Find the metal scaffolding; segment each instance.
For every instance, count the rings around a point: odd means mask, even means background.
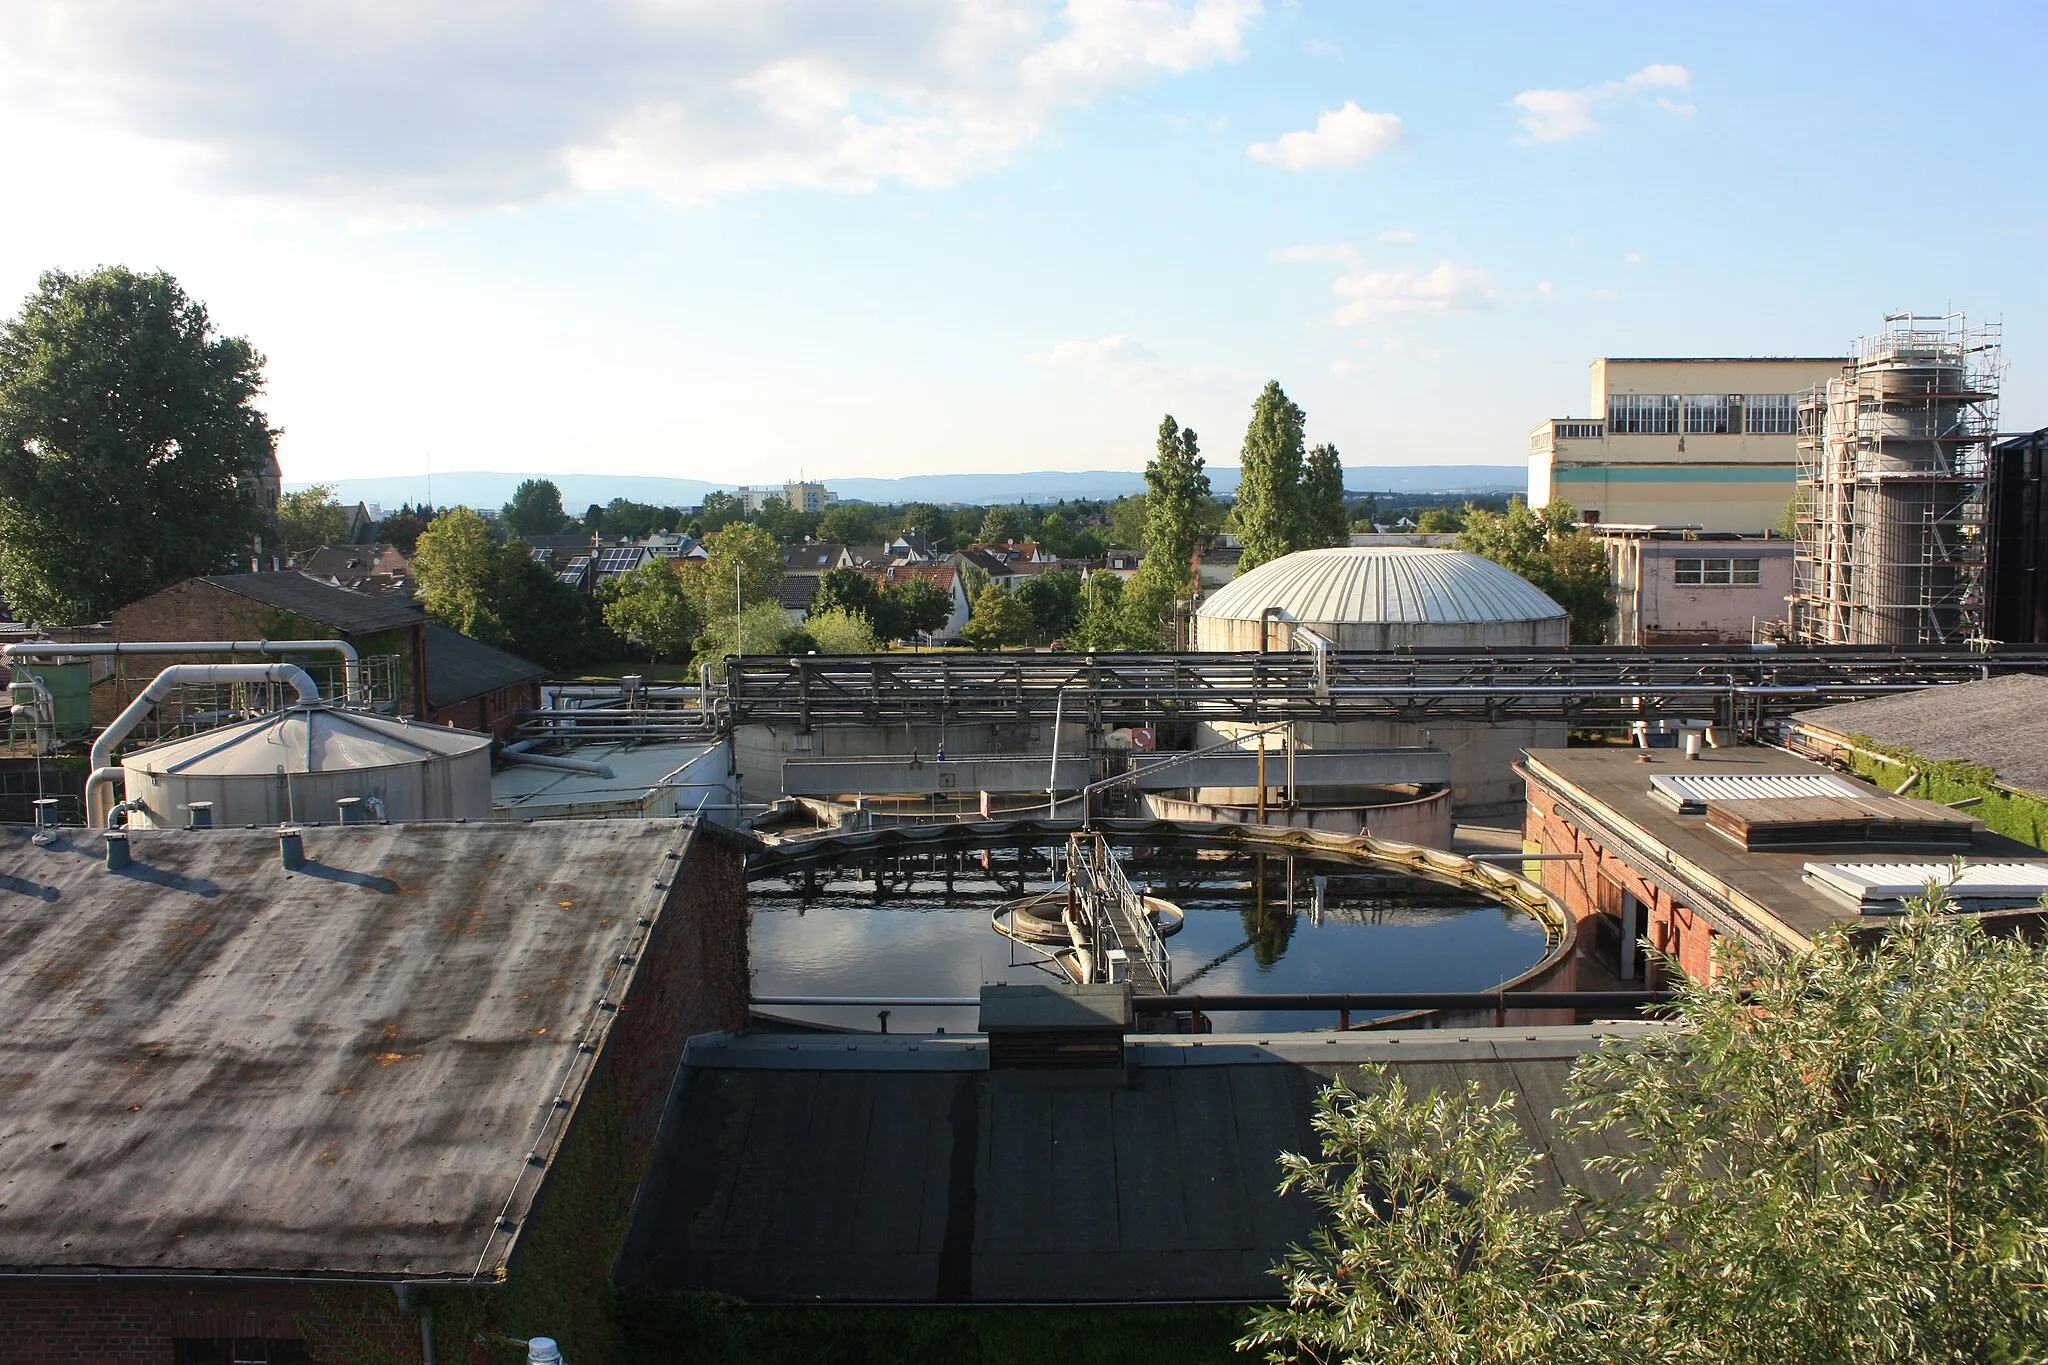
[[[1804,397],[1797,416],[1800,475],[1791,624],[1795,640],[1815,644],[1961,645],[1984,638],[1983,588],[1985,492],[1989,447],[1996,431],[2001,332],[1997,323],[1971,326],[1960,312],[1937,317],[1902,314],[1886,317],[1886,330],[1860,339],[1844,372]]]

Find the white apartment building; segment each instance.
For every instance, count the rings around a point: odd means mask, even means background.
[[[740,487],[735,494],[742,502],[745,513],[749,515],[756,513],[765,502],[771,499],[780,499],[791,509],[806,513],[818,513],[838,501],[838,495],[821,483],[798,481],[778,486]]]

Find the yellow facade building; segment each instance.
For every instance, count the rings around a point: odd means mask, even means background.
[[[1696,525],[1709,532],[1758,533],[1777,526],[1797,481],[1796,413],[1800,396],[1841,372],[1844,357],[1800,358],[1600,358],[1591,363],[1591,417],[1550,418],[1532,431],[1528,501],[1537,507],[1559,496],[1572,502],[1586,521],[1643,525]]]

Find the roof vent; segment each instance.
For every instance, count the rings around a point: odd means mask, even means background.
[[[1923,895],[1931,882],[1942,887],[1959,908],[1970,912],[2034,907],[2048,891],[2048,863],[2026,862],[1989,863],[1967,866],[1958,873],[1951,864],[1931,862],[1872,863],[1808,862],[1803,867],[1804,880],[1853,905],[1861,914],[1901,914],[1905,897]]]
[[[1870,790],[1857,783],[1828,772],[1775,774],[1731,773],[1668,774],[1650,778],[1650,794],[1682,814],[1704,814],[1709,802],[1775,800],[1825,796],[1861,797]]]
[[[1124,1037],[1132,1024],[1131,987],[1127,984],[1067,985],[984,985],[980,998],[980,1027],[988,1039],[990,1069],[1045,1069],[1122,1067],[1124,1060]]]

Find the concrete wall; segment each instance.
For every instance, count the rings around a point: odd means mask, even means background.
[[[734,761],[738,767],[741,799],[747,802],[770,802],[781,797],[781,765],[784,758],[826,759],[923,756],[934,757],[943,746],[949,759],[982,755],[1051,756],[1052,722],[1047,720],[1006,725],[972,724],[945,727],[884,722],[872,726],[819,728],[806,734],[793,725],[749,724],[736,727],[733,737]],[[1062,769],[1070,759],[1079,765],[1088,761],[1086,724],[1069,720],[1063,724],[1060,751]]]
[[[1303,723],[1296,726],[1296,741],[1303,749],[1433,745],[1451,754],[1451,796],[1454,809],[1462,811],[1520,807],[1524,785],[1511,769],[1526,748],[1561,747],[1566,741],[1566,725],[1557,721],[1467,722],[1437,722],[1360,721],[1337,723]],[[1197,727],[1197,746],[1236,738],[1257,726],[1238,722],[1205,722]],[[1277,752],[1268,759],[1285,765],[1276,742],[1268,737]]]
[[[1449,850],[1453,824],[1450,791],[1374,805],[1308,805],[1292,808],[1268,805],[1264,825],[1311,829],[1346,835],[1368,834],[1372,837]],[[1162,819],[1257,824],[1257,807],[1195,800],[1148,792],[1143,798],[1146,814]]]
[[[1785,620],[1793,576],[1794,547],[1791,541],[1775,539],[1711,540],[1666,540],[1616,536],[1608,539],[1610,578],[1616,601],[1616,644],[1683,644],[1750,643],[1758,623]],[[1729,585],[1680,586],[1675,579],[1678,559],[1757,558],[1760,582],[1754,586]]]

